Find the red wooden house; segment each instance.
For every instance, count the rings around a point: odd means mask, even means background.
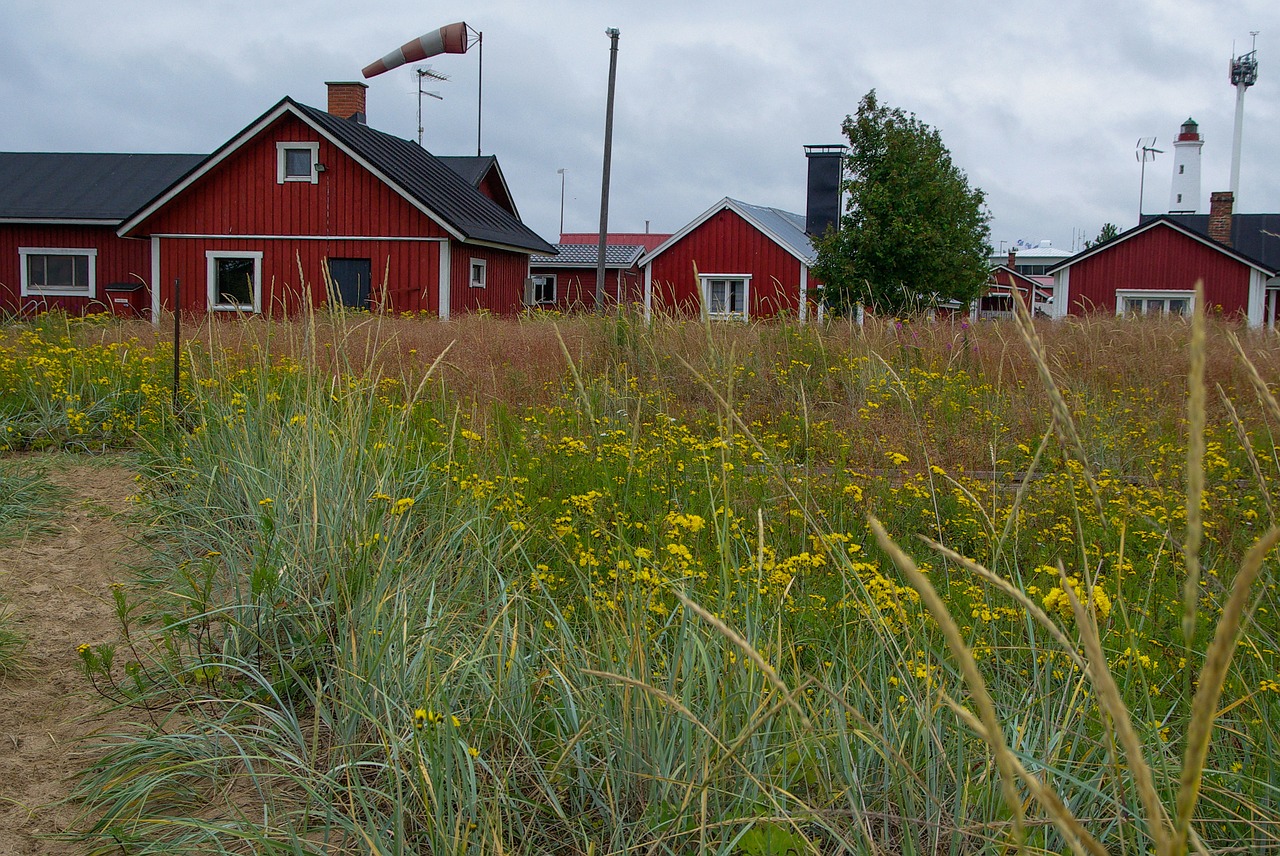
[[[1206,302],[1218,312],[1243,319],[1251,326],[1275,325],[1276,290],[1280,288],[1275,267],[1238,252],[1230,246],[1230,199],[1226,200],[1225,231],[1215,233],[1221,240],[1199,233],[1166,216],[1157,217],[1051,267],[1055,283],[1051,315],[1058,318],[1095,312],[1114,314],[1188,314],[1192,309],[1195,282],[1203,281]]]
[[[113,302],[110,290],[132,310],[131,300],[146,297],[142,291],[151,274],[149,242],[118,237],[116,230],[122,220],[203,160],[203,155],[177,154],[23,153],[0,153],[0,315],[29,314],[56,308],[73,314],[107,310]]]
[[[532,291],[526,297],[526,303],[534,307],[564,311],[594,308],[599,255],[598,243],[562,243],[556,245],[556,256],[536,255],[531,258]],[[610,233],[605,255],[605,294],[610,303],[626,305],[640,302],[643,298],[639,263],[645,248],[642,244],[613,243],[615,236]]]
[[[118,228],[121,237],[149,239],[152,315],[165,308],[233,313],[287,313],[331,299],[348,306],[422,312],[448,318],[453,313],[480,310],[504,313],[520,310],[530,254],[555,252],[511,212],[437,158],[411,142],[372,129],[363,123],[364,83],[330,83],[330,106],[347,115],[325,112],[285,98],[208,157],[198,167],[134,213]]]
[[[704,313],[710,318],[746,320],[789,314],[804,320],[810,311],[814,286],[808,271],[816,256],[806,231],[806,217],[773,208],[751,205],[725,197],[641,259],[644,276],[644,304],[647,315],[655,310],[696,317]]]
[[[1014,254],[1010,253],[1009,264],[991,267],[986,292],[969,307],[969,315],[976,319],[1008,319],[1014,316],[1015,293],[1019,295],[1023,302],[1034,315],[1047,315],[1051,305],[1052,287],[1044,285],[1031,276],[1019,272],[1014,265]]]

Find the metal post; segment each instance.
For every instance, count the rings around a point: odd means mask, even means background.
[[[600,223],[595,301],[595,311],[603,314],[605,301],[605,271],[608,217],[608,207],[615,86],[619,32],[618,28],[609,28],[605,32],[611,39],[603,164]]]
[[[181,418],[180,383],[180,320],[181,314],[180,291],[180,278],[175,278],[174,289],[174,317],[173,340],[173,398],[172,407],[175,420]]]
[[[561,167],[558,171],[562,180],[562,184],[560,198],[560,222],[559,233],[562,238],[564,232],[564,216],[565,194],[565,181],[566,169]]]
[[[483,33],[477,30],[478,64],[478,92],[477,115],[477,157],[481,157],[482,106],[483,100]]]

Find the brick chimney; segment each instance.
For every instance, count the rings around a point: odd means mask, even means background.
[[[1232,243],[1231,237],[1234,196],[1231,191],[1211,193],[1208,232],[1210,238],[1229,247]]]
[[[1016,259],[1017,249],[1011,247],[1009,250],[1007,260],[1007,267],[1016,271]]]
[[[360,82],[332,82],[325,82],[328,89],[328,103],[327,112],[341,118],[351,119],[361,124],[366,124],[366,96],[367,84]]]

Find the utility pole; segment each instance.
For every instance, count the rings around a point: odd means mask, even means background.
[[[609,28],[604,32],[611,39],[603,163],[600,222],[595,300],[595,312],[603,315],[605,302],[606,252],[608,220],[608,210],[615,87],[618,47],[619,29]]]
[[[560,198],[560,222],[559,235],[562,237],[564,233],[564,217],[565,195],[565,182],[566,168],[561,168],[557,170],[562,180],[562,184]]]

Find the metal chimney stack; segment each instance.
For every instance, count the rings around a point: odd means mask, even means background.
[[[808,164],[806,215],[806,233],[811,237],[818,238],[825,234],[829,227],[838,228],[841,204],[843,159],[846,149],[845,145],[806,145],[804,149]]]

